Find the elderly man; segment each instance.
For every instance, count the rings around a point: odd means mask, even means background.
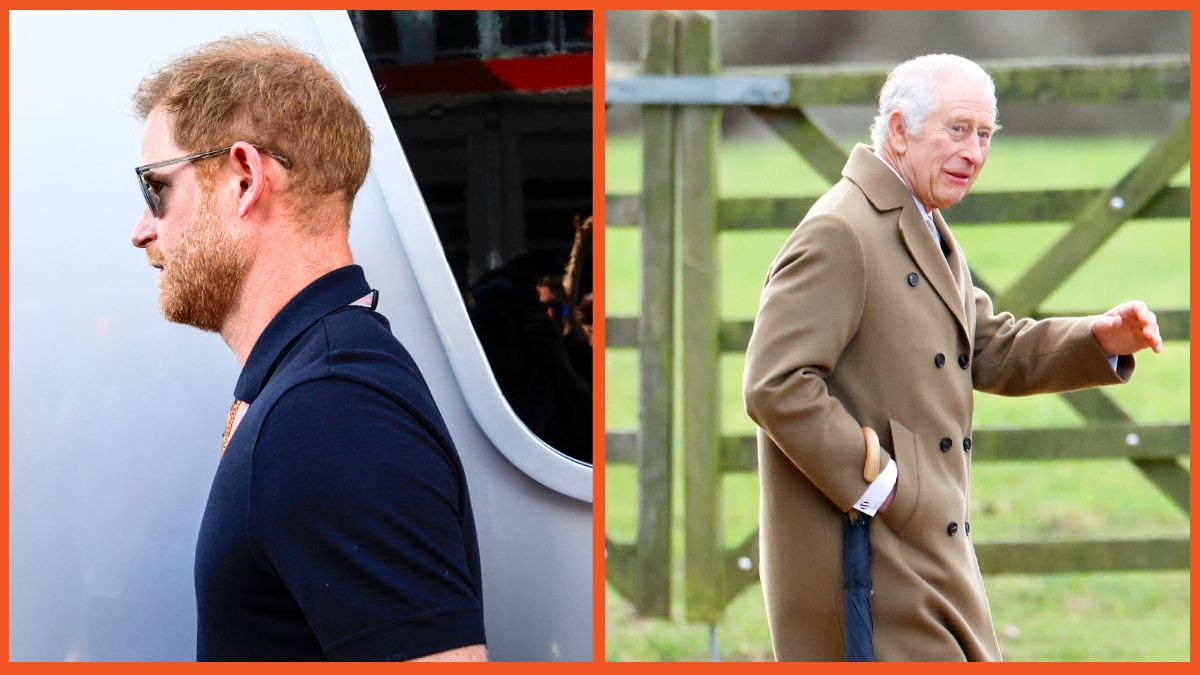
[[[882,90],[872,136],[875,149],[856,146],[844,169],[843,178],[818,200],[787,241],[769,271],[746,360],[745,391],[747,410],[758,426],[761,497],[761,576],[776,657],[782,660],[843,660],[842,522],[852,510],[874,518],[871,528],[875,657],[881,660],[997,660],[1001,658],[971,540],[969,509],[973,389],[1005,395],[1054,392],[1127,381],[1135,365],[1131,354],[1147,347],[1159,352],[1162,343],[1154,315],[1140,302],[1125,303],[1102,316],[1034,321],[994,312],[989,296],[973,286],[963,253],[939,212],[965,197],[984,165],[997,124],[994,84],[976,64],[951,54],[919,57],[894,68]],[[863,473],[873,429],[885,451],[880,472],[870,483]]]
[[[365,122],[344,90],[316,59],[275,38],[258,35],[230,38],[204,45],[144,79],[133,100],[145,124],[138,178],[147,205],[131,239],[159,272],[161,310],[166,319],[220,334],[242,366],[196,548],[195,574],[198,610],[199,660],[484,660],[481,580],[476,535],[463,467],[437,407],[412,358],[393,336],[360,267],[353,265],[347,237],[351,205],[369,167],[371,137]]]

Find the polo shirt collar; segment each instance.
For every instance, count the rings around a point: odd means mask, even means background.
[[[359,265],[350,265],[332,271],[315,280],[290,300],[269,323],[257,340],[242,370],[235,388],[235,398],[251,404],[264,387],[284,351],[300,334],[323,317],[361,298],[371,290]]]

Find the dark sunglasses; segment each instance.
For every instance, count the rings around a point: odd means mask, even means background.
[[[146,173],[152,170],[177,163],[190,162],[219,155],[231,150],[232,145],[221,148],[172,159],[168,159],[137,167],[135,169],[143,196],[154,217],[161,218],[163,214],[163,204],[161,195],[156,187],[145,177]],[[291,161],[278,152],[252,144],[256,148],[273,158],[285,168],[290,169],[292,165]]]

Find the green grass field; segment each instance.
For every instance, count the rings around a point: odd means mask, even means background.
[[[1187,660],[1189,656],[1189,573],[1173,572],[988,576],[985,580],[1002,648],[1008,660]],[[1190,520],[1127,462],[1114,461],[980,463],[974,471],[972,534],[977,540],[1167,536],[1187,535]],[[1189,233],[1186,218],[1128,223],[1043,304],[1045,309],[1104,309],[1130,298],[1144,299],[1154,309],[1185,308],[1189,303]],[[1112,184],[1142,156],[1154,139],[1027,139],[999,137],[975,190],[1095,187]],[[606,592],[606,657],[610,660],[706,660],[708,627],[683,624],[682,459],[677,452],[672,621],[639,619],[610,585]],[[718,173],[722,196],[808,195],[820,193],[826,185],[800,158],[778,142],[731,142],[722,145]],[[1007,287],[1065,232],[1066,224],[1017,223],[992,226],[963,226],[954,230],[976,273],[998,291]],[[1168,342],[1162,354],[1141,357],[1132,383],[1106,391],[1139,422],[1188,420],[1190,353],[1187,342]],[[719,242],[721,318],[752,319],[766,269],[789,232],[782,230],[722,234]],[[616,223],[606,225],[606,312],[611,317],[638,313],[639,231]],[[723,659],[764,660],[771,655],[760,589],[755,584],[729,605],[718,632]],[[981,394],[976,396],[976,426],[1082,425],[1080,416],[1054,396],[1007,399]],[[628,349],[606,349],[606,428],[631,429],[637,426],[637,353]],[[636,528],[636,474],[632,466],[612,466],[605,471],[606,532],[614,541],[632,541]],[[757,528],[758,484],[754,474],[733,474],[723,479],[724,537],[729,547],[740,543]],[[606,189],[611,193],[637,192],[640,182],[637,138],[609,138],[606,147]],[[726,433],[750,433],[754,424],[743,414],[740,387],[743,356],[727,353],[721,362],[722,430]],[[1187,185],[1187,167],[1172,182]]]

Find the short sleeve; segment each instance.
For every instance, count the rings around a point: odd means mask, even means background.
[[[455,451],[439,443],[424,422],[406,407],[373,387],[342,379],[329,378],[303,383],[281,396],[264,420],[254,452],[249,529],[256,552],[272,568],[293,597],[328,657],[335,660],[402,660],[485,642],[477,544],[463,473]]]

